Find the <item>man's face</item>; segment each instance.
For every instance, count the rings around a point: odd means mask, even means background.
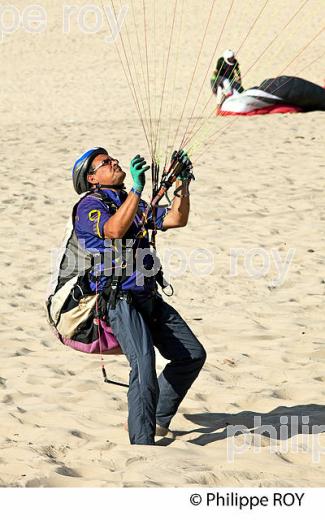
[[[94,172],[90,172],[87,177],[89,182],[92,184],[113,185],[117,185],[122,184],[127,174],[120,168],[118,159],[114,159],[109,156],[105,154],[98,155],[93,161],[91,168],[97,170]]]

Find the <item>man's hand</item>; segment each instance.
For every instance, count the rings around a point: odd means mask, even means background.
[[[192,163],[187,154],[181,149],[178,158],[179,163],[183,166],[177,177],[176,184],[175,198],[174,199],[171,207],[163,222],[163,229],[165,230],[173,228],[178,228],[186,226],[188,221],[190,206],[188,186],[191,180],[194,179]]]
[[[193,174],[193,165],[187,153],[183,150],[182,150],[180,155],[179,162],[181,162],[184,167],[180,173],[177,177],[177,179],[182,181],[183,182],[187,181],[188,183],[192,180],[196,180]]]
[[[145,178],[145,172],[150,169],[150,166],[146,166],[146,160],[138,154],[132,160],[130,166],[130,170],[133,180],[133,186],[136,191],[142,192],[144,188],[146,179]]]

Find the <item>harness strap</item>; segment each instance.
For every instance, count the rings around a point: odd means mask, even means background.
[[[173,296],[174,292],[174,289],[172,285],[165,279],[162,267],[161,267],[158,272],[156,276],[156,281],[161,288],[164,294],[169,297]],[[166,290],[167,287],[170,287],[170,293],[167,293]]]
[[[121,276],[119,276],[113,275],[112,281],[110,287],[109,297],[108,304],[111,309],[115,310],[118,293],[118,291],[121,279]]]

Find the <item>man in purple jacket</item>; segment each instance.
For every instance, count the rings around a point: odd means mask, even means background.
[[[128,430],[131,444],[153,444],[157,427],[160,434],[168,432],[169,425],[181,402],[202,368],[206,358],[205,350],[188,326],[175,309],[166,303],[158,292],[156,277],[152,273],[155,260],[148,254],[140,254],[151,250],[148,235],[149,229],[164,230],[186,226],[190,209],[188,182],[185,172],[177,182],[179,196],[175,198],[170,209],[159,208],[153,213],[150,207],[141,197],[145,182],[145,173],[149,168],[143,158],[138,155],[131,161],[132,189],[127,193],[124,184],[126,174],[121,168],[117,159],[112,158],[104,148],[92,148],[77,160],[73,169],[73,184],[78,194],[87,193],[78,204],[74,224],[77,237],[89,251],[111,259],[109,263],[101,260],[96,276],[89,276],[89,285],[94,292],[96,288],[108,291],[109,297],[107,313],[110,326],[131,366],[128,397]],[[169,362],[157,380],[154,345]],[[122,245],[120,249],[115,246],[119,241]],[[126,242],[129,250],[127,256],[125,246]],[[139,255],[143,259],[139,268]],[[122,268],[117,276],[117,266]]]

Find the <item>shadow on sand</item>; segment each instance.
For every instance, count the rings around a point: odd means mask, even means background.
[[[251,433],[278,440],[285,440],[300,434],[313,434],[325,432],[325,405],[308,404],[306,405],[296,405],[291,407],[281,406],[267,413],[262,413],[254,411],[244,411],[237,414],[214,413],[184,414],[185,419],[200,427],[185,431],[173,431],[179,440],[182,436],[197,433],[198,437],[187,442],[202,446],[233,436]],[[165,438],[158,441],[157,445],[165,446],[174,442],[174,439]]]

